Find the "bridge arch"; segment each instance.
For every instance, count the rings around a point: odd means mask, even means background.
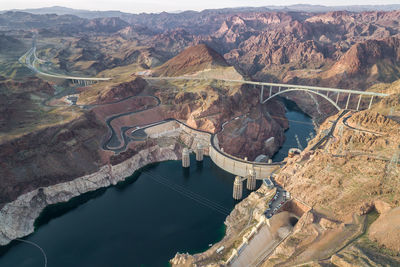
[[[315,91],[303,88],[295,88],[293,89],[289,89],[278,92],[270,96],[265,100],[262,102],[263,104],[267,102],[269,100],[276,96],[280,95],[284,93],[295,91],[303,91],[315,94],[320,96],[327,100],[339,111],[342,109],[331,99],[325,95]]]

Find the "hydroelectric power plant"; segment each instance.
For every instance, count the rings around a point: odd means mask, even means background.
[[[155,0],[161,5],[149,5],[149,13],[129,13],[129,9],[140,10],[143,6],[112,3],[114,11],[96,11],[59,7],[3,7],[0,13],[0,110],[0,267],[27,267],[224,266],[228,267],[283,266],[400,266],[400,160],[400,5],[387,4],[342,6],[286,5],[271,7],[226,7],[212,10],[206,0],[196,4],[202,11],[184,8],[193,2],[180,3],[179,8],[187,11],[169,13],[166,9],[175,2]],[[19,1],[8,1],[11,6]]]

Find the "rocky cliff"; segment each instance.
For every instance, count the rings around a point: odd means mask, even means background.
[[[316,137],[302,153],[286,160],[286,164],[275,175],[274,180],[291,193],[292,201],[284,205],[281,209],[296,214],[299,218],[290,235],[276,246],[270,253],[264,255],[265,259],[261,266],[329,265],[338,266],[398,266],[400,262],[398,240],[399,232],[395,225],[399,218],[399,182],[400,166],[398,161],[400,128],[398,116],[400,109],[395,103],[389,111],[381,106],[392,102],[384,99],[379,103],[375,104],[371,110],[356,112],[349,112],[340,119],[335,115],[322,124]],[[202,266],[222,266],[221,258],[225,261],[224,252],[220,255],[214,251],[222,245],[231,249],[229,241],[232,237],[232,226],[228,220],[255,198],[251,196],[238,204],[227,220],[228,230],[223,242],[217,244],[204,253],[192,255],[178,254],[170,261],[177,266],[189,266],[195,264]],[[315,151],[310,149],[316,142],[327,134],[333,128],[333,135]],[[385,87],[392,92],[391,100],[398,99],[398,87],[396,82]],[[267,201],[261,197],[253,205],[262,208]],[[235,237],[241,239],[241,232]],[[237,219],[234,223],[239,224],[241,220]],[[238,248],[237,241],[233,247]],[[247,217],[243,214],[245,222]],[[336,125],[331,122],[337,121]]]
[[[180,159],[183,147],[181,143],[190,148],[195,149],[199,140],[209,140],[209,135],[186,129],[183,127],[175,129],[174,136],[168,144],[159,144],[155,141],[149,140],[145,146],[136,151],[129,150],[125,153],[116,156],[111,159],[110,163],[100,167],[89,174],[69,180],[63,182],[52,180],[51,184],[47,185],[33,187],[31,191],[25,187],[25,193],[18,196],[18,198],[2,206],[0,213],[0,245],[5,245],[14,239],[28,235],[34,231],[34,222],[46,206],[67,201],[82,194],[104,187],[114,185],[132,175],[133,172],[151,163],[169,160],[175,160]],[[176,136],[181,142],[175,141]]]
[[[213,49],[206,45],[201,44],[196,46],[190,47],[186,49],[179,54],[168,61],[153,71],[152,74],[158,76],[182,76],[186,74],[193,74],[197,72],[220,67],[227,67],[229,66],[223,57],[219,54]]]

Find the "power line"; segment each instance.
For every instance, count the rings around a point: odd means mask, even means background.
[[[169,184],[162,181],[156,178],[155,178],[147,173],[146,175],[147,175],[156,182],[167,187],[180,194],[187,197],[187,198],[191,199],[200,204],[204,206],[212,209],[226,216],[230,213],[228,213],[223,211],[218,208],[218,207],[210,205],[207,203],[200,200],[195,197],[194,197],[186,192],[180,190],[174,187]]]
[[[270,115],[271,118],[274,118],[282,120],[287,120],[287,121],[296,123],[310,125],[315,125],[312,123],[306,122],[295,120],[291,120],[284,117],[274,116]]]
[[[149,170],[145,170],[147,171],[142,172],[156,182],[167,187],[176,192],[204,206],[214,210],[226,216],[230,214],[230,210],[227,209],[221,205],[212,201],[185,188],[172,182],[160,175],[153,172]]]
[[[32,245],[36,247],[40,250],[43,255],[44,259],[44,267],[47,267],[47,257],[45,251],[37,244],[31,241],[20,239],[14,239],[17,241],[25,243]]]
[[[226,211],[224,212],[230,213],[230,210],[225,208],[225,207],[206,198],[184,187],[179,185],[172,182],[167,178],[159,174],[149,170],[147,170],[148,173],[149,171],[152,175],[166,183],[184,192],[205,202],[215,206],[221,210]]]

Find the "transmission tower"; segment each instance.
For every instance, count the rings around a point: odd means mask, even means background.
[[[350,153],[353,148],[353,134],[350,138],[348,146],[348,148],[349,151]]]
[[[400,151],[398,151],[394,153],[392,157],[388,166],[388,170],[389,172],[393,170],[394,171],[398,170],[397,169],[397,166],[399,161]]]
[[[317,130],[319,128],[316,122],[314,121],[316,120],[312,120],[313,125],[315,130]]]
[[[338,137],[339,143],[338,154],[341,154],[342,150],[343,143],[342,139],[343,133],[343,125],[341,125],[343,124],[339,125],[338,130],[338,134],[337,139]]]
[[[301,144],[297,134],[295,134],[295,138],[299,149],[302,150],[303,150],[303,148]]]

